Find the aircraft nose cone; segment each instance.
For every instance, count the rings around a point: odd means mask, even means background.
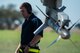
[[[70,37],[70,32],[67,30],[62,30],[61,38],[62,37],[64,39],[69,39]]]

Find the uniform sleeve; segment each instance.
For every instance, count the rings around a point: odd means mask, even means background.
[[[36,18],[33,19],[34,31],[42,24],[42,21],[40,19]],[[43,38],[43,30],[36,35],[38,35],[42,36]]]

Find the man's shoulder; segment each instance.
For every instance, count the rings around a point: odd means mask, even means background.
[[[42,22],[38,17],[34,17],[32,20],[32,22],[41,22],[42,24]]]
[[[36,15],[32,14],[31,18],[32,16],[31,21],[34,23],[42,23],[42,22]]]
[[[36,16],[35,15],[32,19],[32,21],[38,21],[43,22]]]

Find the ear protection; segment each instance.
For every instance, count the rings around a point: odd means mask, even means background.
[[[21,5],[24,6],[29,14],[33,13],[32,12],[32,8],[30,4],[26,2]]]

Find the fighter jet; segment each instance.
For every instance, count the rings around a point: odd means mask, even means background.
[[[69,16],[66,13],[64,13],[65,8],[67,8],[65,6],[62,6],[62,0],[41,0],[42,3],[43,3],[44,6],[46,6],[46,14],[36,5],[36,7],[42,12],[43,15],[46,17],[45,22],[38,28],[34,32],[35,35],[37,35],[41,31],[47,27],[50,26],[60,36],[50,44],[48,47],[49,47],[58,41],[59,40],[62,38],[62,39],[70,39],[71,34],[70,34],[70,31],[76,24],[80,19],[77,20],[74,24],[72,24],[72,26],[69,26],[69,24],[71,20],[69,19]],[[57,2],[55,3],[55,2]],[[56,3],[58,3],[56,4]],[[53,2],[52,2],[53,1]]]

